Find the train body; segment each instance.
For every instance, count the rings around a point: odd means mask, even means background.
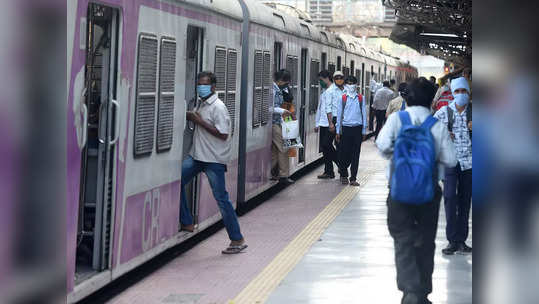
[[[102,0],[98,1],[68,0],[68,58],[67,199],[67,272],[68,302],[78,301],[167,249],[187,239],[220,219],[220,214],[205,176],[201,175],[188,187],[187,192],[197,226],[195,233],[179,232],[181,164],[192,142],[193,127],[185,118],[185,111],[193,107],[197,73],[203,70],[213,70],[218,78],[217,93],[229,110],[232,123],[232,155],[226,175],[227,188],[234,205],[247,204],[249,200],[275,184],[271,181],[272,87],[272,72],[283,67],[292,72],[291,88],[296,106],[304,148],[290,159],[290,174],[321,158],[318,146],[318,133],[314,133],[315,115],[320,91],[317,74],[321,69],[338,70],[358,76],[361,92],[367,95],[371,71],[377,74],[378,80],[393,78],[400,82],[417,75],[417,70],[395,59],[366,49],[353,38],[321,31],[310,24],[253,1],[203,0]]]

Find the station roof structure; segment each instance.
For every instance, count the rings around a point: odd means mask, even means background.
[[[472,0],[381,0],[386,7],[394,9],[397,17],[397,22],[390,35],[390,39],[397,43],[406,45],[416,50],[422,54],[432,55],[446,61],[465,66],[470,66],[472,58]]]

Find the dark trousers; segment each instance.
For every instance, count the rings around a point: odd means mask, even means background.
[[[325,167],[324,169],[324,173],[331,176],[335,176],[334,172],[333,161],[338,165],[338,161],[337,152],[333,144],[333,143],[335,137],[335,133],[330,132],[328,127],[320,127],[320,148],[323,154],[323,159]]]
[[[456,243],[465,242],[468,236],[469,227],[468,223],[471,204],[472,192],[472,169],[462,171],[458,163],[457,166],[453,168],[445,168],[444,193],[444,200],[446,219],[446,236],[449,242]]]
[[[386,118],[386,110],[375,110],[376,122],[375,139],[376,139],[379,133],[385,122]]]
[[[373,131],[373,126],[375,114],[375,111],[373,107],[372,106],[374,99],[374,94],[371,94],[370,103],[369,120],[368,130]]]
[[[340,168],[339,172],[342,177],[348,177],[348,168],[350,165],[350,180],[355,181],[357,177],[358,167],[362,141],[362,135],[363,127],[364,126],[349,127],[343,126],[342,129],[338,152],[339,156],[339,164]]]
[[[421,205],[415,205],[393,202],[389,195],[387,200],[388,212],[388,225],[389,231],[394,241],[395,253],[395,260],[397,271],[397,281],[398,289],[405,293],[413,293],[424,299],[428,294],[432,292],[432,275],[434,266],[435,240],[437,230],[440,202],[442,196],[440,187],[436,186],[434,198],[432,202]]]

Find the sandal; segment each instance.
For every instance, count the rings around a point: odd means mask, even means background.
[[[222,254],[236,254],[241,252],[248,247],[246,244],[241,244],[243,245],[232,245],[228,247],[224,250],[223,249]]]

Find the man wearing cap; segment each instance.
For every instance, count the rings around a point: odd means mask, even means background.
[[[444,198],[446,218],[446,234],[449,244],[442,252],[449,255],[454,253],[467,254],[471,253],[472,249],[465,244],[468,234],[469,229],[468,225],[472,194],[472,137],[471,133],[472,125],[472,120],[470,98],[470,90],[467,79],[462,77],[451,80],[451,88],[454,99],[453,102],[437,111],[434,116],[446,125],[453,141],[455,148],[458,162],[455,168],[445,168],[444,191]]]

